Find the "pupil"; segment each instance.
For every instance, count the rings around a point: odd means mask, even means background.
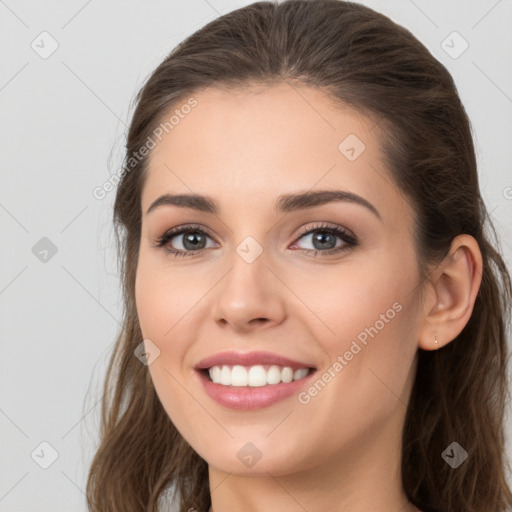
[[[319,241],[321,246],[317,248],[320,248],[325,249],[325,239],[331,237],[331,240],[334,236],[330,233],[328,233],[322,232],[324,233],[313,237],[313,242]],[[326,247],[329,248],[334,248],[332,247]],[[328,243],[327,241],[327,245],[329,245]],[[332,244],[332,240],[331,241]]]
[[[193,241],[202,235],[196,232],[194,232],[189,234],[184,237],[184,244],[185,248],[190,249],[197,249],[197,244]],[[186,247],[189,242],[191,245],[190,247]]]

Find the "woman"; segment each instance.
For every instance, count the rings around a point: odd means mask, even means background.
[[[335,0],[293,0],[280,3],[259,2],[219,17],[186,39],[157,67],[140,92],[128,135],[124,171],[114,204],[125,301],[124,328],[117,341],[105,384],[101,440],[89,472],[87,495],[91,511],[167,510],[172,501],[179,511],[423,511],[497,512],[510,509],[512,496],[505,480],[503,417],[508,394],[506,330],[511,293],[510,277],[499,253],[480,193],[470,124],[450,74],[411,33],[368,7]]]

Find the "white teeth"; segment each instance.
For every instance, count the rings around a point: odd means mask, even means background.
[[[266,372],[262,365],[251,366],[248,373],[248,385],[254,387],[265,386],[267,383],[266,376]],[[239,366],[240,371],[247,375],[247,370],[243,367]],[[237,385],[233,383],[234,381],[232,380],[232,385]]]
[[[284,367],[282,371],[281,378],[284,383],[288,383],[293,381],[294,373],[292,369],[288,367]]]
[[[221,384],[226,385],[231,385],[231,370],[228,366],[223,366],[221,371],[220,382]]]
[[[281,382],[281,368],[277,366],[273,365],[274,366],[271,366],[267,372],[266,379],[268,384],[277,384]]]
[[[210,378],[215,382],[218,383],[220,382],[221,373],[221,369],[219,366],[215,366],[209,369]]]
[[[244,367],[240,366],[234,366],[231,372],[231,385],[236,386],[248,386],[248,376],[246,371]]]
[[[306,369],[301,369],[295,370],[293,378],[293,380],[298,380],[302,378],[303,378],[309,374],[309,369],[304,368]]]
[[[257,387],[282,383],[287,383],[304,378],[309,374],[309,369],[305,368],[294,370],[289,367],[280,367],[276,365],[272,365],[267,369],[262,365],[257,365],[249,367],[238,365],[231,366],[227,365],[222,365],[209,368],[209,374],[212,382],[228,386],[232,386],[239,387],[244,386]]]

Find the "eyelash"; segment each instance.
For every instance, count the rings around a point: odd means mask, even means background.
[[[348,231],[339,227],[335,227],[325,224],[320,224],[310,228],[306,228],[299,233],[297,241],[305,236],[318,231],[324,233],[328,233],[339,237],[345,242],[345,246],[327,250],[323,250],[301,249],[309,254],[313,253],[314,258],[320,253],[323,255],[328,255],[345,251],[358,245],[357,238]],[[197,233],[206,235],[212,238],[209,233],[205,229],[198,225],[188,225],[171,229],[155,240],[155,246],[160,248],[165,246],[174,238],[179,235],[186,233]],[[205,249],[183,251],[165,247],[165,250],[171,255],[177,257],[194,257],[208,249]]]

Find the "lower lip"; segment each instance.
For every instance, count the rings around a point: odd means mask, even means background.
[[[202,371],[195,370],[207,394],[214,400],[221,405],[232,409],[245,410],[257,410],[271,405],[290,396],[299,392],[309,382],[316,371],[312,369],[306,377],[289,383],[282,383],[257,387],[242,386],[238,387],[234,386],[226,386],[212,382]]]

